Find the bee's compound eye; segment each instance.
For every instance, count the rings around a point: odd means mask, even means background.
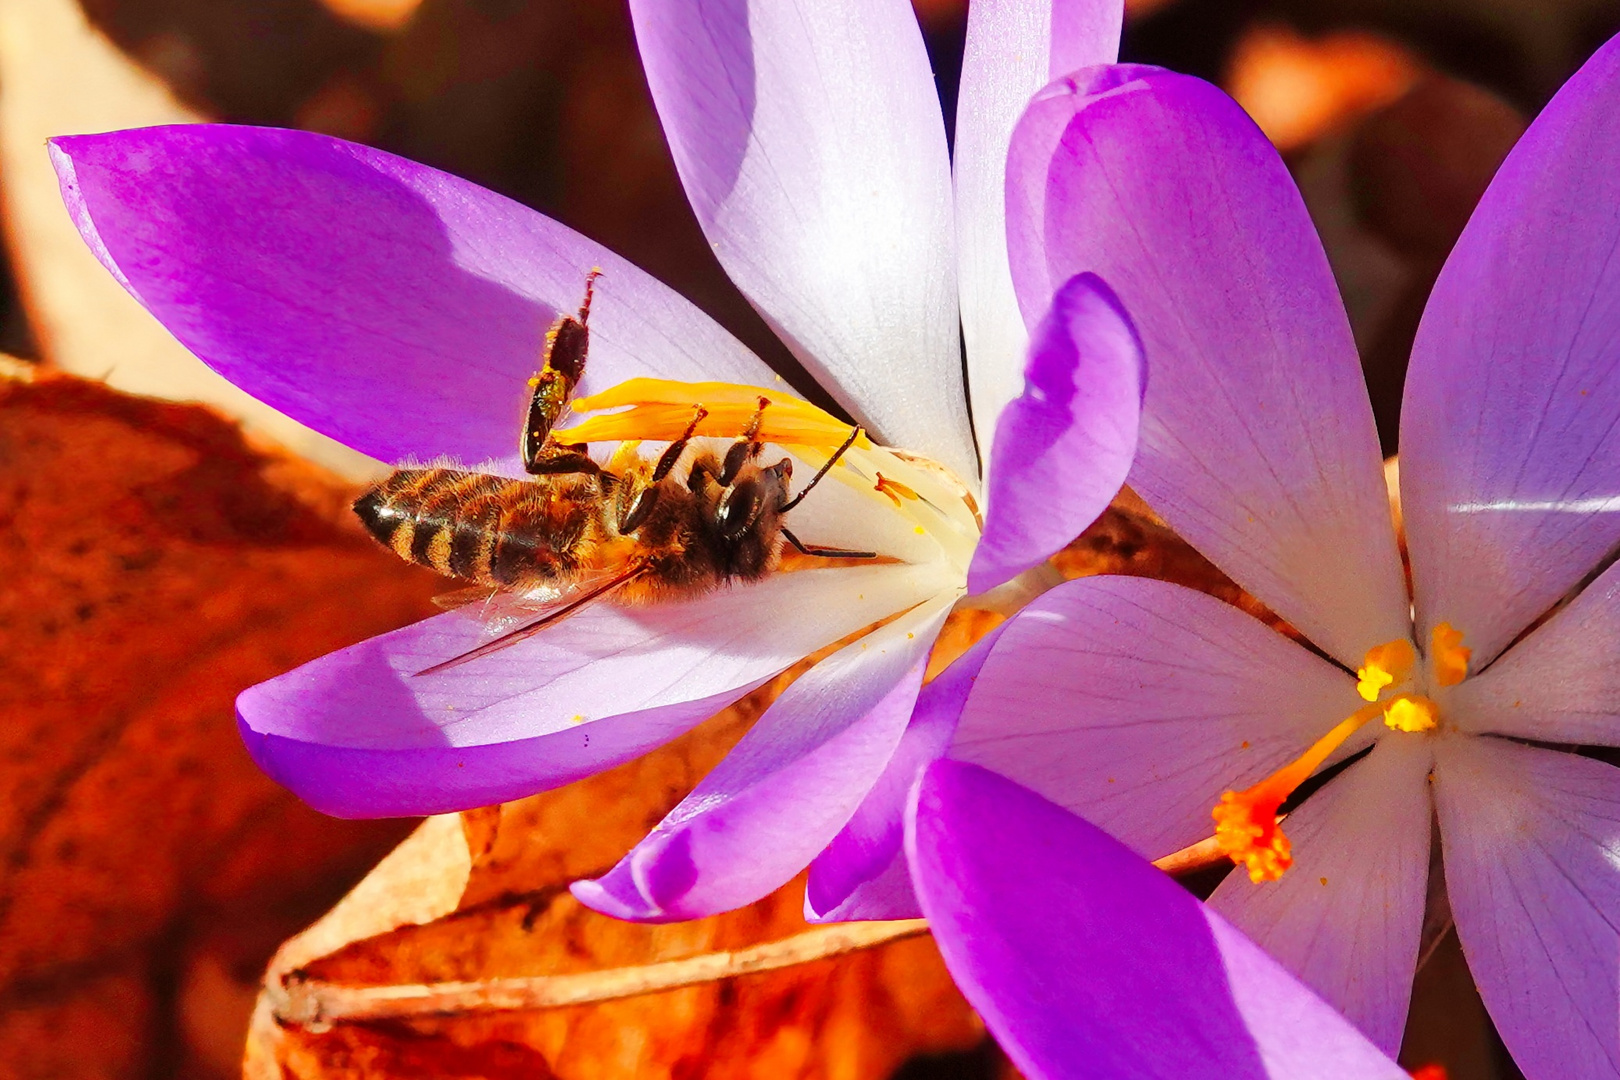
[[[643,524],[656,503],[658,488],[654,485],[643,489],[636,497],[620,525],[620,533],[632,533]]]
[[[736,539],[745,533],[758,517],[764,496],[757,478],[751,477],[737,484],[727,495],[717,509],[716,524],[721,534],[728,539]]]

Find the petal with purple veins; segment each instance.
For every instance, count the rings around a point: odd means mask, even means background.
[[[1123,484],[1135,454],[1145,374],[1140,337],[1111,289],[1093,274],[1079,274],[1063,285],[1030,342],[1023,393],[1002,412],[995,431],[984,530],[969,569],[968,588],[980,594],[1047,560],[1079,535],[1106,509]]]
[[[1099,67],[1052,85],[1033,102],[1015,132],[1008,168],[1009,255],[1025,318],[1042,313],[1054,286],[1078,271],[1094,271],[1114,289],[1142,334],[1149,368],[1138,455],[1129,483],[1193,545],[1342,664],[1356,668],[1369,648],[1407,633],[1407,598],[1394,539],[1373,419],[1348,322],[1328,264],[1297,189],[1273,147],[1236,103],[1210,84],[1150,67]]]
[[[1588,758],[1487,737],[1450,738],[1437,747],[1434,788],[1450,902],[1462,948],[1485,1005],[1514,1060],[1527,1076],[1586,1080],[1620,1074],[1620,930],[1620,769]]]
[[[483,658],[427,676],[414,674],[479,645],[487,636],[478,618],[459,612],[442,615],[318,659],[245,692],[237,702],[239,721],[249,750],[266,772],[321,811],[349,817],[431,814],[509,800],[567,783],[632,758],[680,734],[803,657],[940,591],[933,568],[863,567],[777,574],[753,586],[724,589],[696,600],[633,608],[602,602],[535,636]]]
[[[962,385],[948,158],[934,80],[915,16],[906,0],[632,0],[631,12],[648,82],[689,200],[719,260],[737,285],[813,374],[883,441],[934,457],[971,481],[978,472]]]
[[[1401,414],[1402,501],[1412,560],[1418,620],[1423,634],[1442,621],[1464,632],[1477,664],[1487,662],[1620,544],[1620,43],[1619,38],[1598,51],[1547,106],[1497,172],[1439,277],[1417,333]]]
[[[1612,565],[1568,604],[1478,674],[1468,678],[1448,691],[1447,708],[1459,729],[1555,743],[1620,746],[1620,667],[1614,660],[1620,652],[1620,564]]]
[[[1149,858],[1162,857],[1211,835],[1211,809],[1226,789],[1242,790],[1294,759],[1340,721],[1363,706],[1352,677],[1233,607],[1200,592],[1153,579],[1104,576],[1069,581],[1037,598],[1010,621],[982,669],[960,719],[949,757],[988,767],[1081,814]]]
[[[556,314],[579,308],[587,272],[599,266],[586,391],[639,375],[773,385],[775,376],[737,341],[681,297],[599,245],[525,207],[463,180],[383,152],[312,133],[223,125],[187,125],[58,138],[50,146],[68,209],[96,256],[181,343],[235,384],[283,413],[366,454],[390,462],[448,457],[467,465],[497,459],[514,469],[522,412],[547,329]]]
[[[701,917],[747,905],[781,886],[805,868],[849,820],[894,753],[915,703],[929,651],[955,596],[943,594],[833,654],[792,684],[727,756],[655,830],[600,880],[575,883],[573,893],[590,907],[621,919],[669,921]]]
[[[907,844],[918,893],[948,968],[1022,1074],[1034,1080],[1357,1080],[1399,1080],[1407,1075],[1265,953],[1161,873],[1086,821],[983,769],[939,761],[922,774],[908,826]]]
[[[1028,334],[1014,294],[1007,260],[1005,197],[1007,151],[1013,127],[1032,95],[1054,78],[1075,69],[1116,60],[1124,10],[1122,0],[978,0],[970,6],[957,108],[953,168],[961,316],[975,431],[993,433],[1002,408],[1018,394]]]
[[[1377,741],[1367,759],[1355,762],[1286,817],[1283,827],[1292,844],[1293,865],[1279,881],[1252,883],[1245,872],[1231,872],[1209,899],[1209,904],[1390,1054],[1398,1052],[1405,1026],[1427,894],[1432,811],[1427,780],[1432,757],[1427,740],[1390,735]]]

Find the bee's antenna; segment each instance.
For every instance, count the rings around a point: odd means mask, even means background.
[[[797,506],[834,466],[862,434],[862,428],[855,426],[846,440],[839,447],[799,493],[778,508],[778,513],[785,513]]]
[[[594,267],[586,274],[584,298],[578,314],[579,321],[583,322],[588,319],[594,293],[594,286],[596,279],[603,275],[600,267]]]

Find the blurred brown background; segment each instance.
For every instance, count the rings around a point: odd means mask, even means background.
[[[0,204],[9,248],[0,272],[0,351],[23,359],[0,370],[0,992],[0,1077],[222,1077],[235,1074],[257,983],[272,950],[330,906],[408,831],[409,823],[342,824],[310,813],[257,774],[237,744],[229,703],[238,689],[319,653],[420,616],[437,585],[374,551],[342,520],[346,485],[368,465],[276,420],[195,369],[83,252],[56,198],[40,142],[46,134],[198,118],[309,128],[369,143],[471,178],[559,218],[673,284],[807,390],[791,359],[722,274],[685,204],[648,97],[619,0],[82,0],[0,0]],[[1393,450],[1405,356],[1432,278],[1503,153],[1560,82],[1620,26],[1620,0],[1132,0],[1123,56],[1208,77],[1233,91],[1285,153],[1305,192],[1347,297],[1386,447]],[[1451,937],[1420,975],[1404,1063],[1445,1062],[1457,1080],[1516,1077],[1479,1007]],[[917,0],[948,120],[953,112],[966,0]],[[992,1047],[917,1056],[893,1075],[910,1079],[1005,1075]],[[34,360],[143,395],[208,401],[248,431],[212,414],[34,376]],[[461,1075],[506,1075],[492,1057]],[[336,476],[269,449],[287,445]]]

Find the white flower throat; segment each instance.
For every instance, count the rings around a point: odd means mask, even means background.
[[[1471,650],[1461,645],[1464,635],[1446,622],[1434,627],[1428,650],[1421,660],[1413,643],[1405,637],[1370,648],[1358,673],[1357,691],[1370,704],[1348,716],[1309,748],[1302,756],[1245,791],[1227,791],[1213,810],[1216,838],[1224,854],[1246,869],[1254,883],[1277,880],[1292,864],[1291,844],[1279,825],[1277,813],[1283,802],[1355,732],[1379,717],[1393,731],[1415,734],[1436,730],[1445,720],[1436,698],[1442,689],[1459,684],[1467,677]]]
[[[731,438],[746,428],[759,411],[758,440],[781,447],[819,470],[850,439],[851,426],[812,404],[790,396],[774,396],[760,413],[761,388],[739,384],[634,378],[593,395],[572,400],[573,411],[594,414],[571,428],[555,430],[557,440],[570,443],[671,441],[681,437],[691,424],[696,405],[707,411],[693,435]],[[964,579],[983,526],[969,490],[946,467],[919,455],[875,444],[862,431],[846,449],[828,476],[865,495],[873,512],[900,515],[916,536],[931,540],[950,572]]]

